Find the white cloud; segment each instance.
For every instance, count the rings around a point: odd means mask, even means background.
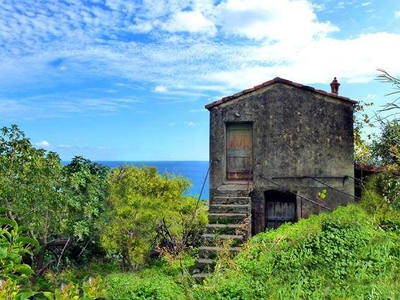
[[[41,141],[37,143],[36,142],[36,146],[45,148],[50,146],[50,143],[48,141],[44,140],[42,141]]]
[[[58,147],[56,148],[64,149],[68,149],[73,148],[73,146],[66,144],[61,144],[56,146]]]
[[[189,127],[192,127],[197,126],[197,123],[196,123],[192,121],[185,121],[184,124]]]
[[[293,1],[289,0],[273,0],[269,1],[259,0],[248,1],[244,0],[229,0],[218,5],[218,17],[223,31],[230,35],[237,35],[257,40],[267,40],[271,42],[290,41],[293,43],[303,43],[311,41],[315,37],[324,37],[329,33],[339,30],[328,22],[322,23],[318,21],[314,12],[312,4],[308,1],[304,0]]]
[[[160,93],[164,93],[168,91],[167,87],[162,85],[158,85],[160,86],[156,86],[154,90],[155,92]]]
[[[400,11],[398,11],[396,12],[395,13],[396,18],[400,18]]]
[[[334,76],[338,76],[342,81],[346,80],[350,82],[367,82],[373,80],[376,76],[376,69],[380,67],[400,71],[400,61],[396,59],[396,45],[400,45],[400,35],[384,33],[362,35],[356,39],[342,40],[337,40],[329,38],[320,39],[298,47],[287,48],[284,43],[278,43],[271,46],[265,45],[248,54],[257,58],[258,63],[254,65],[242,65],[233,70],[226,70],[213,73],[210,77],[215,81],[222,82],[231,87],[237,87],[244,88],[252,86],[277,76],[304,83],[326,83],[331,81]]]
[[[251,86],[278,76],[307,84],[331,82],[333,75],[350,82],[369,81],[375,77],[377,68],[389,68],[395,73],[400,73],[400,62],[397,51],[400,40],[400,35],[377,31],[373,33],[339,39],[334,38],[331,34],[340,30],[335,24],[317,19],[317,14],[322,10],[327,10],[332,1],[326,1],[322,4],[304,0],[227,0],[223,1],[203,0],[180,1],[176,0],[143,0],[140,5],[133,1],[115,0],[106,2],[108,10],[102,6],[103,1],[98,0],[95,4],[86,6],[82,1],[57,2],[45,1],[10,1],[3,4],[0,13],[0,63],[2,70],[0,77],[0,88],[33,89],[38,86],[71,84],[112,77],[118,87],[128,87],[134,92],[137,87],[136,82],[149,84],[142,90],[154,87],[155,97],[167,97],[163,93],[175,96],[173,100],[185,96],[185,101],[209,98],[211,94],[219,93],[223,95]],[[48,94],[39,99],[15,99],[0,103],[0,117],[20,114],[31,115],[60,115],[64,112],[71,113],[84,113],[89,111],[114,112],[132,107],[131,99],[106,98],[79,94],[87,91],[83,89],[72,95],[64,96]],[[38,102],[42,103],[40,109],[34,106]],[[365,6],[371,1],[362,1]],[[400,10],[395,15],[400,17]]]
[[[364,2],[360,5],[363,6],[368,6],[372,5],[372,2],[368,1],[369,2]]]
[[[213,22],[207,19],[201,12],[197,11],[181,11],[173,15],[171,19],[165,23],[162,27],[167,31],[172,32],[178,32],[201,33],[205,33],[213,37],[216,33],[216,28]]]
[[[12,122],[16,122],[13,120],[24,119],[33,119],[41,115],[43,111],[42,109],[37,107],[38,106],[33,105],[28,101],[22,101],[7,99],[0,99],[0,118],[4,121],[12,120]]]

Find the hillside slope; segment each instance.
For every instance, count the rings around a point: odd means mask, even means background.
[[[195,289],[196,298],[207,299],[400,299],[400,225],[395,222],[387,222],[385,226],[381,226],[359,206],[342,207],[331,213],[314,216],[292,225],[288,224],[271,231],[259,234],[252,238],[234,260],[222,256],[217,264],[215,274],[207,279],[202,286]]]

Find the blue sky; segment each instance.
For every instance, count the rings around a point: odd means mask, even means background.
[[[276,77],[280,77],[328,91],[333,77],[337,76],[341,84],[340,94],[355,100],[372,101],[377,109],[390,99],[384,95],[393,90],[390,85],[377,82],[377,68],[382,68],[396,76],[400,76],[400,1],[388,0],[341,1],[333,0],[229,0],[222,1],[202,0],[23,0],[0,0],[0,127],[17,123],[35,146],[59,153],[63,160],[69,160],[77,154],[92,160],[208,160],[209,115],[204,105]]]

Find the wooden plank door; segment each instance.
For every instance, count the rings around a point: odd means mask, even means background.
[[[275,191],[270,191],[265,193],[266,203],[266,228],[277,228],[281,225],[287,222],[296,222],[296,196],[292,194]]]
[[[231,123],[226,125],[226,180],[252,180],[252,161],[253,143],[252,124],[248,123]]]

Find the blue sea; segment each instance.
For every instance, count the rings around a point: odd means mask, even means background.
[[[209,179],[207,174],[208,170],[209,162],[207,161],[98,161],[96,162],[112,168],[121,166],[125,164],[137,166],[152,166],[157,168],[160,174],[168,173],[176,175],[180,175],[190,180],[192,184],[191,188],[185,193],[189,196],[192,196],[198,198],[201,192],[201,198],[201,199],[208,200],[209,198]],[[204,183],[204,187],[202,192],[201,191]]]

